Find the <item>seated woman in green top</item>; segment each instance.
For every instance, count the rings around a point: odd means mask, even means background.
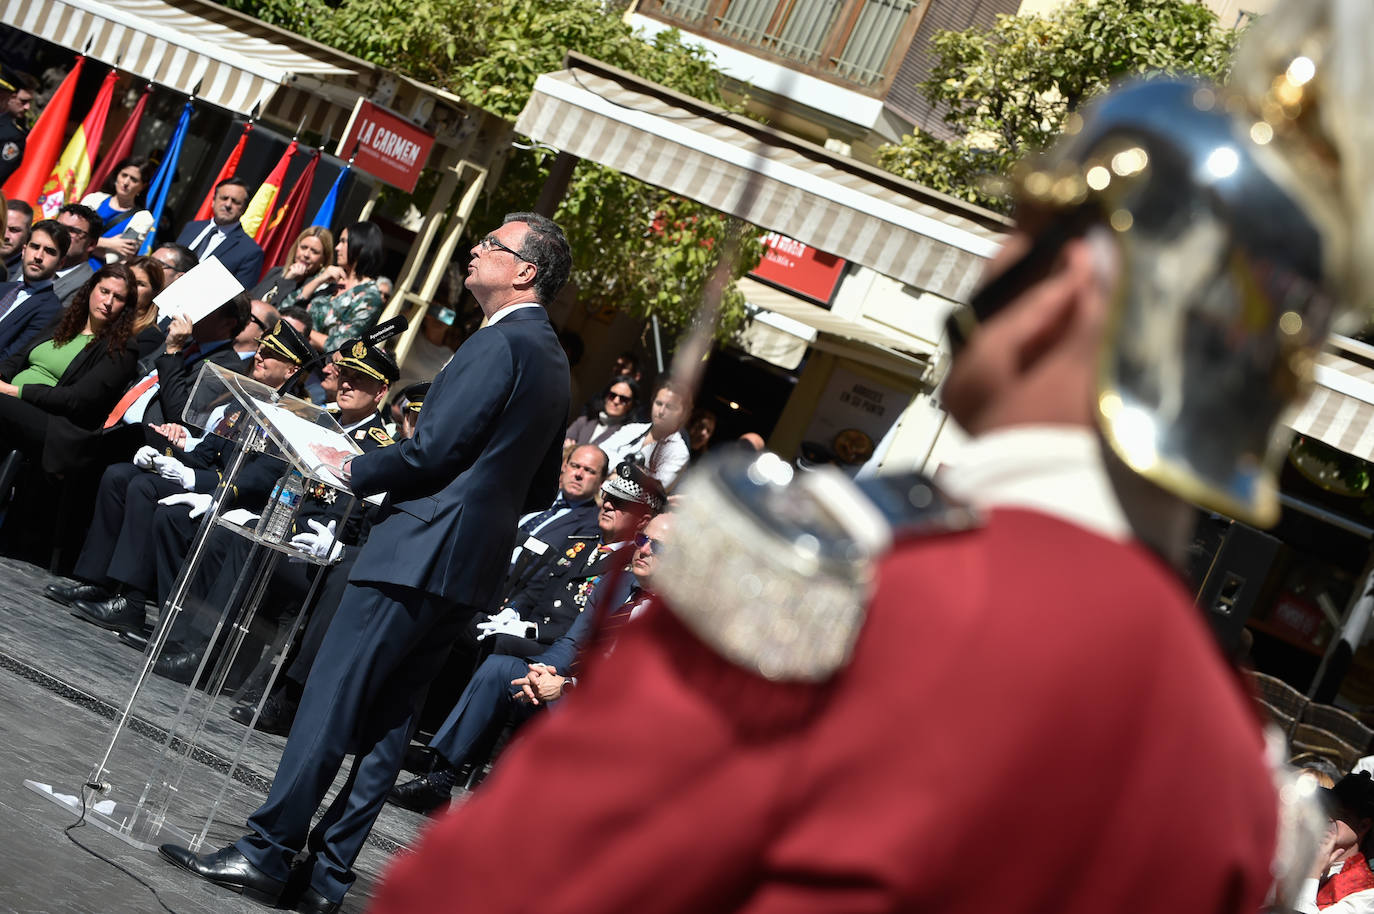
[[[32,454],[41,449],[49,422],[58,416],[84,427],[98,430],[136,372],[137,352],[132,333],[136,316],[135,281],[127,266],[118,263],[105,265],[84,284],[51,327],[20,352],[0,363],[0,439],[6,447],[18,448]]]
[[[303,303],[310,311],[314,325],[309,335],[312,346],[328,351],[336,350],[345,340],[362,336],[380,314],[383,307],[382,295],[376,281],[383,263],[382,233],[374,223],[364,221],[351,224],[342,231],[335,249],[335,263],[327,267],[286,296],[277,306],[281,309]]]

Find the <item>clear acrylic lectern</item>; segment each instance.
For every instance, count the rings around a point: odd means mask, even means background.
[[[26,780],[26,786],[79,813],[83,789],[88,791],[86,819],[132,844],[152,850],[169,841],[200,848],[225,803],[254,733],[227,718],[227,703],[261,683],[261,696],[269,695],[287,650],[323,577],[323,568],[311,568],[305,601],[282,615],[265,638],[255,616],[281,559],[321,566],[325,561],[290,546],[291,521],[301,504],[275,503],[291,513],[284,537],[273,539],[268,528],[275,501],[270,498],[256,524],[238,524],[232,510],[241,471],[252,462],[278,461],[283,481],[292,469],[304,476],[307,496],[333,502],[340,532],[357,506],[351,493],[326,467],[361,451],[328,412],[305,400],[277,394],[274,389],[205,361],[184,414],[186,422],[231,442],[222,476],[157,623],[103,751],[83,784],[56,784],[41,776]],[[190,687],[151,675],[158,658],[176,634],[192,628],[210,637]],[[232,678],[251,663],[254,668],[240,688]],[[275,762],[276,747],[259,748]],[[221,564],[232,553],[242,564]],[[240,656],[247,642],[259,651]]]

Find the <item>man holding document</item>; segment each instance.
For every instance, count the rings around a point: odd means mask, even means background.
[[[508,215],[502,225],[474,246],[466,283],[487,316],[487,325],[473,334],[434,380],[412,439],[347,460],[339,470],[360,496],[389,492],[313,667],[269,797],[247,822],[253,831],[231,846],[203,856],[169,843],[160,850],[168,860],[212,882],[263,901],[282,902],[294,856],[308,845],[312,853],[293,882],[304,894],[294,903],[300,911],[334,911],[354,880],[353,863],[399,771],[421,700],[461,629],[495,600],[514,545],[514,531],[522,511],[548,503],[556,487],[569,394],[569,368],[544,309],[570,275],[571,253],[561,228],[543,216],[522,213]],[[348,752],[356,753],[351,775],[311,835],[311,821]]]

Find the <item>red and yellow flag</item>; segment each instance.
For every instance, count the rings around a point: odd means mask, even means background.
[[[146,109],[149,96],[152,90],[152,84],[148,83],[144,88],[133,110],[95,170],[91,175],[88,187],[92,187],[98,190],[111,175],[116,165],[131,155],[137,132]],[[152,176],[146,175],[147,180]]]
[[[310,158],[283,205],[278,207],[259,243],[264,251],[263,277],[276,264],[287,263],[287,259],[294,252],[293,247],[304,223],[304,207],[309,198],[320,155],[319,151],[311,151]]]
[[[242,229],[260,244],[265,237],[269,228],[267,216],[274,210],[277,197],[284,182],[292,158],[298,147],[297,141],[292,140],[280,160],[256,191],[240,221]]]
[[[203,221],[211,218],[215,187],[224,181],[235,176],[239,164],[250,132],[253,128],[253,123],[249,121],[244,123],[239,139],[220,170],[195,215],[192,221]]]
[[[47,179],[39,195],[39,204],[46,218],[52,218],[64,204],[80,201],[85,193],[100,144],[118,76],[112,68],[106,75],[92,107],[76,130]]]
[[[6,181],[3,187],[3,195],[10,200],[21,200],[37,207],[42,189],[57,160],[77,83],[86,58],[78,55],[72,69],[47,104],[27,137],[25,153],[21,165]]]

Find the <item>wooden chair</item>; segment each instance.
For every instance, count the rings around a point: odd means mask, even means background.
[[[1332,733],[1363,753],[1367,753],[1374,738],[1374,731],[1351,714],[1332,706],[1313,702],[1308,704],[1302,714],[1301,721]]]
[[[1252,670],[1249,675],[1255,687],[1256,692],[1260,700],[1294,718],[1301,719],[1303,710],[1309,702],[1304,694],[1281,679]]]
[[[1294,731],[1298,722],[1296,718],[1261,700],[1259,703],[1273,722],[1280,727],[1286,738],[1291,740]]]
[[[1298,723],[1291,741],[1291,755],[1295,756],[1305,752],[1311,752],[1330,759],[1336,764],[1342,773],[1348,773],[1361,756],[1361,751],[1330,732],[1306,723]]]

